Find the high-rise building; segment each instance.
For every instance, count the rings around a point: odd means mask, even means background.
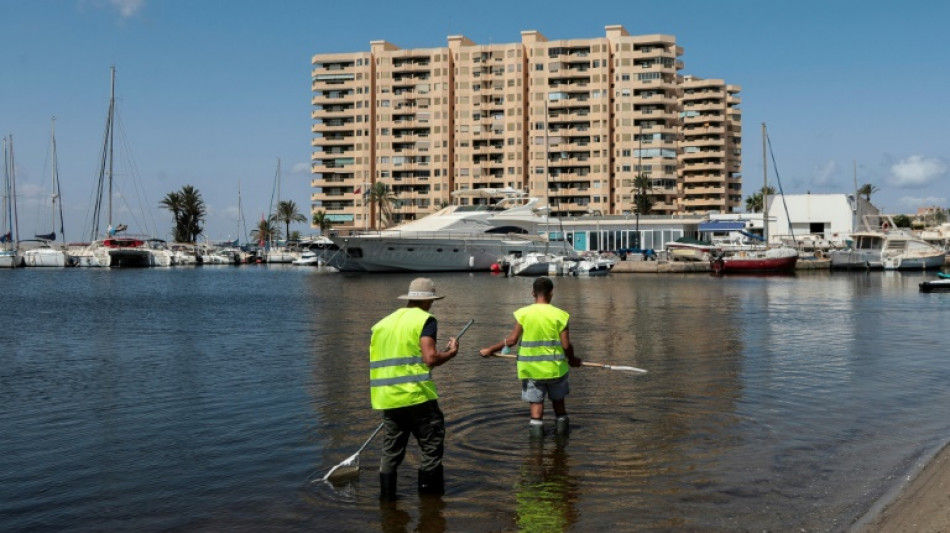
[[[324,211],[338,230],[376,228],[422,217],[450,203],[453,190],[513,187],[543,199],[553,215],[618,214],[675,214],[703,211],[731,212],[741,204],[741,116],[737,86],[680,74],[682,50],[671,35],[630,35],[623,26],[607,26],[605,38],[550,40],[537,31],[523,31],[520,43],[479,45],[462,36],[449,36],[447,47],[404,50],[384,41],[372,41],[369,52],[315,55],[312,60],[313,119],[312,212]]]
[[[692,213],[716,210],[730,213],[741,206],[741,119],[739,87],[727,84],[722,79],[704,79],[686,75],[681,84],[682,94],[679,156],[680,164],[680,178],[683,188],[683,204],[679,211]]]

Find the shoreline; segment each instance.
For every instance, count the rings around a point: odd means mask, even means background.
[[[918,465],[907,474],[907,479],[886,494],[870,508],[868,512],[847,530],[854,533],[921,533],[950,531],[950,442],[945,442],[935,453],[922,459]]]

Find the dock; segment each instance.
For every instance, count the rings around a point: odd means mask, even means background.
[[[709,262],[700,261],[636,260],[617,261],[610,273],[708,273],[712,271]],[[796,262],[796,271],[807,270],[830,270],[830,259],[807,259]]]

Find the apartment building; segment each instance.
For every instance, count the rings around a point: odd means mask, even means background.
[[[731,212],[741,207],[742,194],[741,185],[741,119],[739,86],[727,85],[722,79],[704,79],[687,75],[681,84],[681,137],[679,150],[680,170],[680,179],[683,189],[683,202],[679,211],[690,213],[703,213],[713,210]]]
[[[462,36],[449,36],[447,47],[405,50],[384,41],[372,41],[369,52],[315,55],[312,60],[313,119],[311,211],[325,211],[338,230],[384,227],[425,216],[450,203],[452,190],[512,187],[543,199],[555,216],[579,216],[589,214],[676,214],[700,211],[732,212],[741,202],[741,118],[737,86],[680,74],[683,50],[670,35],[630,35],[623,26],[607,26],[604,38],[549,40],[538,31],[523,31],[520,43],[479,45]],[[375,184],[382,184],[395,199],[391,212],[379,213],[365,193]]]

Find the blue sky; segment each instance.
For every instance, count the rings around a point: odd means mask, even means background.
[[[633,34],[672,33],[684,49],[685,74],[724,79],[743,88],[744,196],[762,185],[761,123],[766,121],[782,185],[786,193],[848,193],[854,190],[853,163],[857,165],[857,182],[878,187],[871,201],[891,213],[911,213],[921,206],[950,206],[950,31],[950,2],[810,1],[588,1],[581,4],[556,0],[510,2],[480,1],[476,7],[449,1],[360,2],[204,0],[0,0],[0,133],[14,135],[21,236],[50,230],[39,206],[49,195],[49,122],[54,114],[68,240],[81,240],[87,231],[108,102],[110,64],[117,68],[117,104],[124,141],[116,179],[122,195],[140,219],[143,230],[168,238],[171,216],[156,207],[165,194],[190,184],[198,188],[210,210],[205,231],[212,240],[238,237],[238,187],[248,228],[267,211],[274,192],[277,159],[281,159],[281,199],[293,199],[304,212],[309,212],[310,100],[310,58],[316,53],[366,51],[371,40],[384,39],[404,48],[445,46],[447,35],[462,34],[477,42],[518,42],[521,30],[538,30],[550,39],[602,37],[605,25],[622,24]],[[310,234],[307,225],[291,227]]]

